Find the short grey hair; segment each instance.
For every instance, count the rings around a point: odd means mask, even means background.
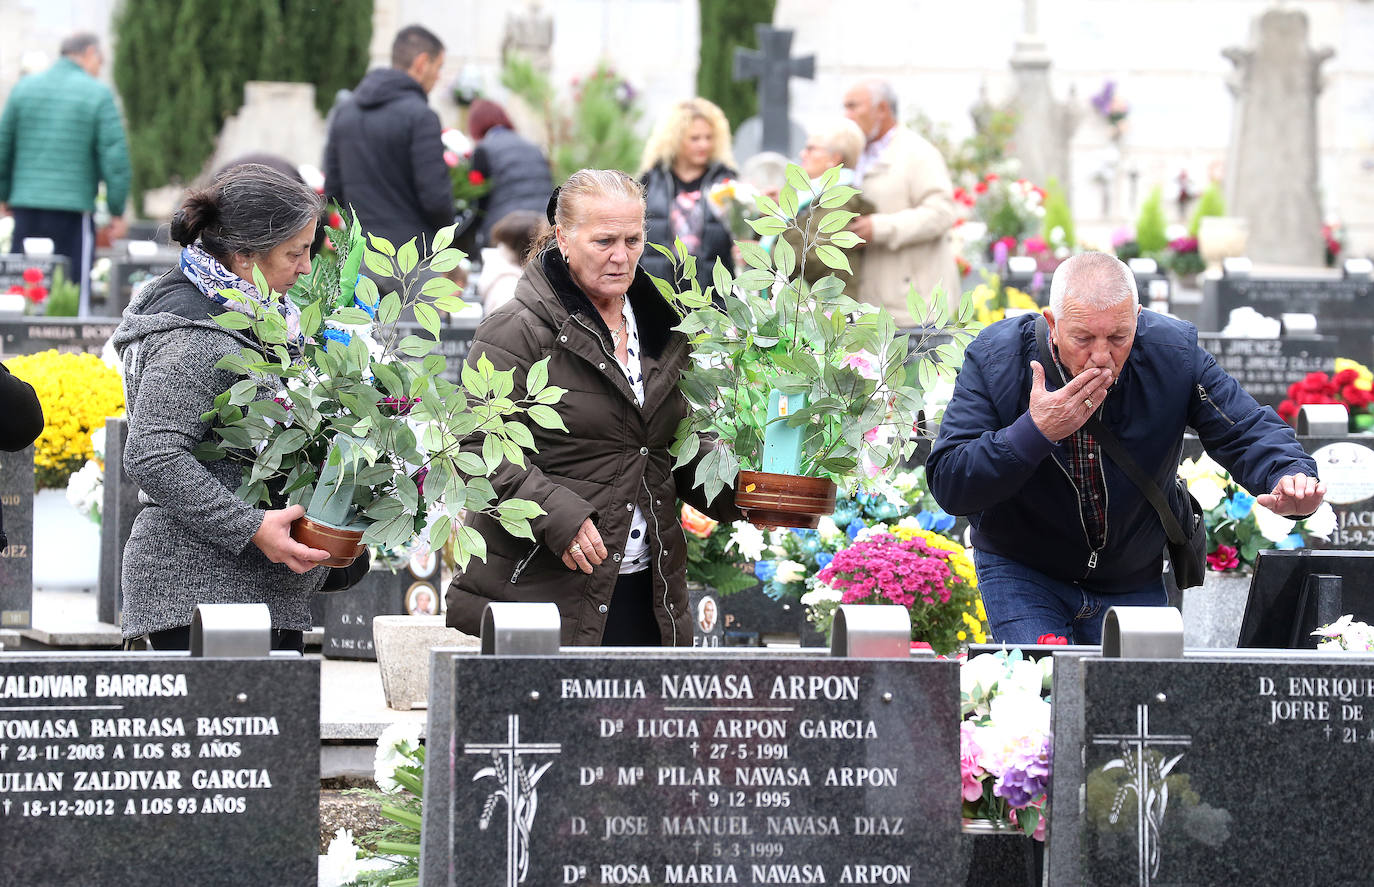
[[[879,103],[886,103],[894,119],[898,119],[898,102],[897,95],[890,82],[880,79],[871,79],[865,84],[871,99],[875,106]]]
[[[1050,292],[1050,308],[1057,320],[1061,315],[1066,301],[1070,299],[1087,308],[1099,310],[1114,306],[1129,298],[1133,310],[1139,305],[1138,289],[1134,274],[1126,264],[1110,254],[1098,252],[1087,252],[1071,257],[1059,265],[1053,276]]]
[[[76,57],[82,56],[90,47],[99,47],[99,38],[92,32],[78,32],[67,37],[60,43],[60,52],[61,56]]]
[[[831,153],[839,156],[843,165],[850,168],[855,166],[866,143],[865,133],[851,120],[843,117],[826,119],[815,131],[812,141]]]

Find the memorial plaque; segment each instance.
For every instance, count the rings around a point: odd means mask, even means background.
[[[1258,278],[1227,276],[1216,282],[1217,323],[1224,325],[1233,309],[1247,306],[1270,318],[1278,318],[1285,313],[1311,313],[1317,317],[1317,333],[1338,339],[1339,354],[1369,365],[1374,356],[1374,285],[1370,280],[1332,278]]]
[[[7,292],[14,286],[25,287],[29,285],[23,276],[26,270],[37,269],[43,274],[41,285],[46,288],[51,289],[53,270],[60,265],[67,266],[67,259],[61,256],[50,255],[44,256],[26,256],[22,254],[0,254],[0,292]]]
[[[1222,337],[1218,335],[1199,335],[1199,345],[1215,357],[1219,366],[1235,378],[1247,392],[1262,404],[1276,407],[1286,398],[1289,385],[1301,381],[1310,372],[1333,373],[1335,357],[1346,356],[1335,337],[1298,337],[1290,336],[1274,339],[1257,339]]]
[[[8,542],[0,551],[0,629],[30,628],[33,586],[32,544],[33,540],[34,479],[33,450],[31,446],[19,452],[0,452],[0,506],[3,510],[4,532]]]
[[[421,869],[426,887],[534,884],[866,883],[953,884],[959,863],[958,676],[956,662],[755,655],[734,657],[695,655],[498,658],[437,651],[432,655],[429,748]]]
[[[1350,815],[1350,806],[1366,797],[1357,785],[1374,753],[1374,657],[1286,654],[1246,659],[1218,655],[1167,661],[1086,658],[1061,673],[1056,655],[1055,705],[1073,697],[1082,719],[1068,731],[1056,712],[1054,797],[1084,799],[1051,808],[1049,883],[1116,885],[1310,884],[1366,884],[1374,837],[1360,817]],[[1079,818],[1076,831],[1060,815],[1061,810]],[[1081,783],[1067,780],[1082,758]],[[1082,681],[1063,680],[1078,670]],[[1076,842],[1074,859],[1063,855]]]
[[[35,317],[0,320],[0,359],[15,355],[30,354],[50,349],[62,352],[85,352],[99,354],[118,326],[118,319],[98,320],[83,320],[75,318],[58,318]]]
[[[373,618],[378,615],[405,614],[404,601],[407,589],[412,581],[405,569],[397,574],[385,569],[373,569],[353,587],[346,590],[321,594],[324,606],[324,636],[321,648],[322,656],[335,659],[376,660],[372,624]]]
[[[160,883],[215,885],[271,884],[300,886],[317,884],[319,763],[319,662],[293,656],[255,659],[196,659],[185,656],[6,654],[0,658],[0,847],[5,848],[0,885],[118,885]]]
[[[799,635],[805,619],[805,607],[796,599],[777,600],[768,595],[760,583],[750,587],[719,598],[722,616],[723,630],[727,635],[735,633]]]

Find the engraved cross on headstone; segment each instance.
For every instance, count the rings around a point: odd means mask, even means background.
[[[1164,813],[1167,795],[1158,792],[1152,783],[1162,781],[1182,753],[1161,767],[1155,768],[1146,758],[1146,749],[1161,746],[1191,746],[1191,737],[1179,734],[1149,734],[1149,704],[1137,704],[1136,709],[1136,728],[1134,732],[1122,734],[1098,734],[1091,737],[1094,745],[1119,745],[1132,758],[1109,762],[1107,768],[1117,765],[1124,767],[1131,776],[1120,792],[1132,791],[1136,797],[1138,856],[1138,887],[1149,887],[1152,878],[1157,875],[1161,859],[1158,837]],[[1116,822],[1114,808],[1111,821]]]
[[[507,814],[507,887],[514,887],[525,880],[528,871],[529,849],[529,831],[536,807],[535,784],[550,764],[532,768],[528,774],[523,769],[521,755],[550,755],[562,753],[559,743],[521,743],[519,737],[519,715],[508,715],[508,738],[504,741],[485,743],[470,742],[464,744],[464,754],[490,754],[494,767],[476,774],[474,780],[489,775],[494,776],[501,787],[494,791],[488,801],[488,809],[484,811],[484,822],[497,799],[504,798]]]
[[[790,59],[790,48],[793,35],[792,30],[776,29],[764,23],[755,27],[760,49],[756,51],[742,48],[735,49],[733,76],[735,80],[758,79],[759,114],[762,124],[762,150],[789,154],[789,81],[792,76],[814,79],[815,63],[814,55]]]

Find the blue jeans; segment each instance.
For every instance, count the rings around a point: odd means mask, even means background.
[[[1097,645],[1101,643],[1102,626],[1107,609],[1113,606],[1166,606],[1168,602],[1163,577],[1143,586],[1116,593],[1100,593],[1089,591],[1075,583],[1056,580],[1007,558],[975,549],[974,558],[978,584],[993,638],[996,642],[1012,644],[1033,644],[1041,635],[1050,634],[1066,637],[1072,644]]]

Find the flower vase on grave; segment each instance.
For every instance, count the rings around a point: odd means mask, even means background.
[[[1218,571],[1210,569],[1205,573],[1203,586],[1184,590],[1182,594],[1185,648],[1215,648],[1232,649],[1236,647],[1253,574],[1250,570],[1234,570]]]
[[[1198,233],[1198,250],[1209,271],[1219,271],[1224,258],[1245,256],[1247,247],[1249,228],[1247,220],[1239,217],[1205,216],[1200,221]]]
[[[966,863],[966,887],[1037,887],[1042,881],[1044,844],[1029,837],[1009,821],[964,818],[961,822],[961,854]]]

